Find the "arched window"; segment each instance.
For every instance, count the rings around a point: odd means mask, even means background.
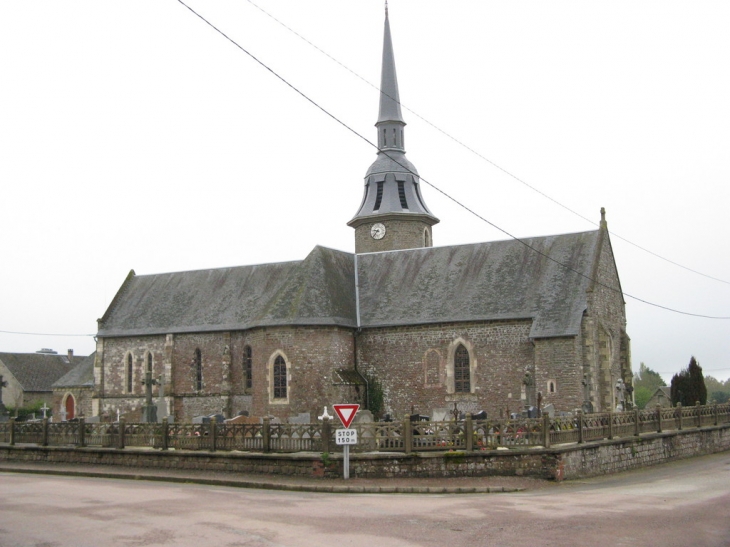
[[[454,354],[454,391],[457,393],[470,393],[471,389],[471,380],[470,362],[468,350],[460,343]]]
[[[556,384],[555,380],[549,380],[548,383],[548,393],[555,393],[556,391]]]
[[[431,247],[432,245],[430,232],[428,228],[424,228],[424,247]]]
[[[196,348],[194,357],[194,361],[193,365],[195,376],[195,391],[201,391],[203,386],[203,379],[202,356],[200,348]]]
[[[127,393],[133,393],[133,358],[131,353],[127,354],[126,364],[125,385]]]
[[[287,368],[285,360],[281,355],[277,355],[273,365],[273,369],[272,373],[273,379],[273,395],[274,399],[283,399],[287,398]]]
[[[245,389],[252,389],[252,349],[248,344],[244,348],[243,357],[243,367],[244,385]]]

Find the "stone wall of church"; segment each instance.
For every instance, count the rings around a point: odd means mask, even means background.
[[[581,360],[581,337],[558,337],[554,338],[535,339],[534,343],[535,359],[535,390],[542,395],[542,408],[551,403],[557,411],[567,412],[580,409],[583,401],[582,379],[583,373],[583,368]]]
[[[252,414],[260,416],[269,415],[284,419],[308,412],[313,421],[321,414],[325,405],[331,407],[332,403],[359,402],[360,396],[352,386],[336,385],[335,371],[341,369],[352,369],[354,345],[352,330],[333,327],[288,327],[281,327],[253,329],[242,334],[241,349],[245,342],[252,347],[253,367],[253,391],[251,405]],[[271,365],[276,355],[282,355],[288,366],[288,400],[273,399]]]
[[[103,380],[97,390],[100,402],[99,413],[115,417],[117,409],[131,421],[138,415],[144,400],[144,388],[141,384],[147,351],[153,354],[153,377],[165,377],[165,395],[173,398],[172,415],[176,421],[188,421],[196,416],[220,413],[230,418],[245,410],[252,416],[273,416],[282,420],[309,412],[312,420],[322,413],[323,407],[342,402],[359,402],[364,393],[354,386],[344,385],[334,377],[337,369],[352,369],[354,343],[351,330],[332,327],[276,327],[233,332],[200,333],[104,339],[102,360]],[[282,355],[288,366],[287,399],[273,398],[271,366],[276,355]],[[247,344],[252,349],[252,386],[247,390],[244,373],[244,349]],[[126,390],[126,357],[131,353],[133,357],[133,388],[131,393]],[[196,350],[200,351],[202,375],[198,386]],[[152,394],[157,397],[160,387],[155,387]]]
[[[625,304],[620,289],[620,284],[608,233],[602,230],[599,257],[593,274],[596,281],[588,294],[588,308],[584,318],[582,333],[585,370],[590,387],[591,400],[595,411],[606,411],[616,407],[617,402],[615,390],[616,382],[620,377],[626,383],[630,382],[632,377],[630,358],[629,338],[626,334],[626,325]]]
[[[397,419],[411,413],[411,406],[415,413],[431,415],[434,409],[453,409],[455,404],[461,412],[477,412],[485,409],[491,416],[521,411],[524,405],[521,399],[522,387],[526,369],[531,369],[535,359],[533,346],[529,338],[531,320],[504,321],[445,324],[366,329],[358,338],[359,368],[382,385],[384,398],[384,411]],[[449,386],[449,367],[453,367],[453,353],[458,343],[463,343],[469,351],[472,369],[471,393],[453,393]]]
[[[165,336],[145,336],[143,337],[111,338],[104,339],[103,352],[97,359],[102,369],[101,375],[95,375],[102,379],[95,387],[95,396],[100,402],[98,409],[98,414],[116,418],[117,409],[129,421],[135,420],[137,416],[141,416],[141,410],[145,396],[145,388],[142,384],[145,372],[145,361],[148,351],[153,355],[153,377],[159,377],[164,371]],[[128,354],[132,355],[133,371],[131,392],[127,390],[126,379],[126,359]],[[153,386],[153,396],[157,398],[159,387]]]

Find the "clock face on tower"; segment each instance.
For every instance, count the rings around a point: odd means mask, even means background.
[[[382,239],[385,236],[386,230],[385,226],[381,223],[375,223],[371,228],[371,235],[373,239],[378,240]]]

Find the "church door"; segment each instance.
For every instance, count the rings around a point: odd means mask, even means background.
[[[66,415],[66,420],[72,420],[75,416],[75,404],[74,397],[69,394],[66,399],[65,405]]]

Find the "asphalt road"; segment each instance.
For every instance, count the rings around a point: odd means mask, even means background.
[[[363,494],[331,494],[254,490],[186,484],[0,473],[0,547],[169,546],[220,547],[307,546],[369,546],[380,547],[429,546],[449,547],[463,546],[611,546],[730,546],[730,452],[607,477],[563,483],[521,493],[455,495]]]

